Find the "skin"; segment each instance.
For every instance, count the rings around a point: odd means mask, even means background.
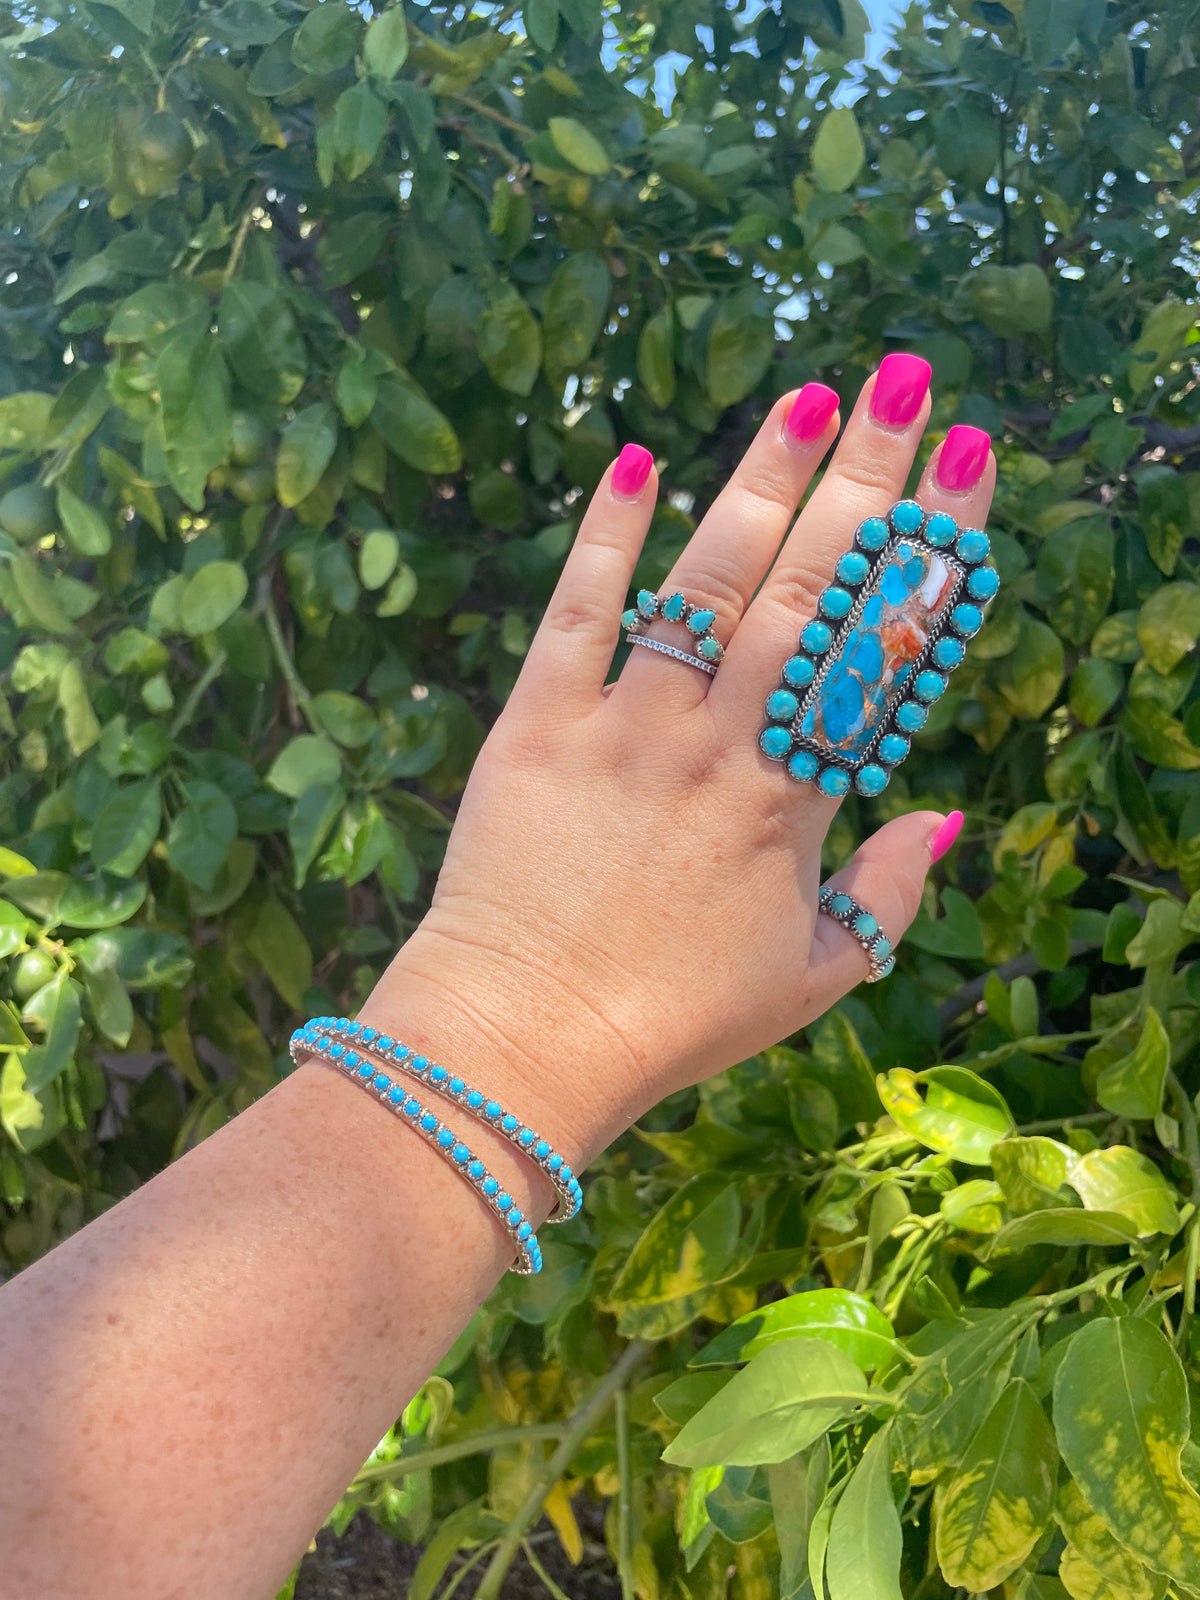
[[[756,750],[762,703],[858,523],[899,499],[929,413],[928,399],[910,428],[886,429],[869,416],[870,379],[822,481],[793,527],[793,512],[839,429],[836,415],[820,440],[798,446],[782,428],[795,394],[781,398],[664,586],[715,607],[727,657],[715,680],[650,651],[634,650],[615,685],[605,686],[631,578],[656,498],[655,475],[633,501],[614,497],[607,475],[593,499],[519,681],[471,775],[430,912],[388,969],[361,1015],[492,1092],[552,1141],[577,1171],[662,1096],[739,1061],[817,1017],[866,976],[866,957],[849,933],[816,913],[821,843],[837,805],[791,780]],[[353,1475],[512,1261],[506,1234],[433,1151],[327,1066],[309,1061],[248,1110],[0,1290],[0,1541],[4,1549],[3,1600],[270,1600]],[[940,814],[921,810],[888,822],[831,881],[871,908],[895,942],[916,913]],[[535,1224],[552,1208],[550,1186],[499,1138],[458,1114],[469,1141]],[[936,484],[936,452],[916,497],[967,525],[984,526],[994,484],[993,459],[971,491],[951,494]]]

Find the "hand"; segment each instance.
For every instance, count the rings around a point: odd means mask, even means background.
[[[789,776],[757,748],[764,701],[859,523],[900,499],[929,413],[927,364],[904,355],[889,357],[865,387],[826,473],[789,533],[795,509],[839,429],[834,395],[818,384],[780,400],[660,590],[712,606],[726,657],[715,678],[650,650],[634,649],[615,683],[605,685],[658,484],[647,452],[630,445],[598,487],[515,689],[471,773],[431,909],[363,1011],[500,1095],[584,1160],[661,1098],[774,1043],[820,1015],[867,976],[867,956],[847,931],[817,912],[821,846],[838,804]],[[936,836],[956,832],[938,812],[916,811],[886,823],[833,880],[874,912],[894,944],[915,916]],[[996,474],[986,435],[961,427],[934,454],[915,496],[926,509],[946,509],[962,526],[984,526]],[[679,646],[687,635],[658,620],[650,632]]]

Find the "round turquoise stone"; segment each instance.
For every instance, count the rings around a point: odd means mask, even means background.
[[[464,1165],[470,1160],[470,1152],[468,1147],[463,1144],[459,1143],[455,1144],[451,1152],[452,1157],[457,1164]]]
[[[439,1146],[444,1149],[449,1149],[454,1143],[454,1136],[450,1129],[445,1128],[441,1128],[437,1134],[437,1142]]]
[[[420,1119],[420,1125],[423,1130],[428,1131],[432,1131],[437,1125],[437,1118],[430,1113],[425,1113]]]
[[[924,517],[922,509],[915,501],[907,500],[898,503],[891,509],[890,518],[893,529],[900,534],[915,534],[921,528]]]
[[[677,592],[662,603],[661,611],[664,618],[669,621],[676,622],[683,620],[686,609],[686,601],[682,593]]]
[[[885,935],[881,935],[875,942],[873,946],[872,953],[878,960],[882,961],[892,954],[892,945]]]
[[[925,537],[932,546],[943,547],[949,546],[954,540],[958,530],[954,518],[943,512],[934,514],[925,527]]]
[[[697,652],[702,658],[713,663],[720,663],[724,658],[724,649],[715,637],[709,636],[698,641],[696,646]]]
[[[785,722],[794,717],[798,709],[798,698],[792,691],[787,689],[777,689],[768,696],[765,705],[766,716],[774,721]]]
[[[879,969],[878,974],[880,978],[885,977],[893,971],[895,966],[895,956],[891,955],[883,964]]]
[[[930,670],[926,670],[917,675],[914,687],[914,692],[919,699],[926,702],[936,701],[944,693],[946,686],[946,680],[941,674]]]
[[[863,911],[856,916],[853,923],[854,931],[864,938],[872,938],[878,931],[878,923],[876,919],[871,913]]]
[[[391,1085],[391,1079],[382,1073],[377,1073],[374,1077],[373,1081],[375,1087],[381,1090],[388,1089]]]
[[[858,584],[864,580],[870,568],[870,563],[861,552],[852,550],[842,555],[835,570],[836,575],[840,582],[847,584]]]
[[[889,774],[882,766],[872,763],[863,767],[855,777],[855,788],[859,794],[870,797],[880,794],[889,782]]]
[[[697,609],[687,618],[686,625],[689,630],[696,635],[702,634],[712,626],[716,619],[716,612],[711,609]]]
[[[853,908],[853,901],[851,897],[843,893],[836,893],[833,897],[831,904],[831,909],[834,914],[840,916],[848,914]]]
[[[845,617],[851,609],[853,598],[847,590],[836,585],[825,590],[818,603],[823,616],[836,620]]]
[[[975,599],[986,602],[995,595],[999,586],[999,576],[996,570],[988,565],[978,569],[970,575],[967,584],[968,593]]]
[[[798,781],[805,782],[811,782],[816,776],[818,766],[817,757],[809,750],[799,750],[794,753],[789,760],[787,769],[791,777]]]
[[[389,1090],[389,1098],[393,1103],[400,1104],[405,1100],[406,1094],[402,1085],[396,1084]]]
[[[943,637],[938,641],[933,650],[932,655],[934,661],[937,666],[946,670],[951,670],[959,665],[965,654],[965,648],[961,641],[948,637]]]
[[[635,627],[639,619],[639,614],[636,608],[633,608],[622,611],[620,621],[622,629],[629,629]]]
[[[990,552],[990,542],[986,533],[978,530],[965,530],[959,536],[956,547],[957,553],[963,561],[974,564],[983,561]]]
[[[976,606],[969,604],[960,604],[953,609],[950,620],[952,626],[956,632],[965,637],[971,637],[978,631],[982,624],[982,614]]]
[[[815,664],[806,657],[797,655],[790,658],[785,662],[782,672],[783,679],[795,689],[803,689],[811,683],[815,674]]]
[[[895,719],[897,727],[907,734],[911,734],[920,730],[926,722],[928,713],[926,707],[918,702],[910,701],[901,705],[896,712]]]
[[[889,766],[895,766],[904,760],[908,754],[910,749],[909,741],[901,735],[892,733],[883,737],[880,741],[877,753],[880,761]]]
[[[641,616],[647,619],[654,617],[658,606],[658,598],[656,594],[647,590],[642,590],[637,594],[636,604],[637,609]]]
[[[848,773],[842,769],[835,767],[825,767],[820,773],[818,780],[818,786],[822,793],[829,797],[840,797],[846,793],[850,784],[850,779]]]
[[[864,550],[872,552],[880,550],[887,542],[889,535],[887,524],[880,518],[871,518],[864,521],[857,530],[856,537],[859,546]]]
[[[792,747],[792,737],[789,730],[782,726],[772,726],[762,730],[759,736],[760,749],[769,758],[775,760],[783,760],[789,753]]]
[[[828,649],[832,639],[832,631],[826,623],[815,619],[806,625],[800,637],[801,647],[814,654],[819,654]]]

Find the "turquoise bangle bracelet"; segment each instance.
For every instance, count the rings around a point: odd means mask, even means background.
[[[542,1170],[556,1191],[559,1202],[547,1222],[562,1223],[574,1217],[582,1204],[582,1189],[570,1166],[548,1142],[503,1107],[501,1103],[385,1033],[346,1018],[319,1017],[310,1021],[301,1032],[307,1037],[319,1031],[330,1036],[332,1041],[373,1054],[385,1067],[426,1085],[493,1129]]]
[[[517,1261],[512,1270],[524,1276],[540,1272],[543,1258],[537,1237],[510,1195],[503,1191],[499,1182],[454,1131],[408,1092],[407,1088],[319,1026],[326,1019],[317,1019],[318,1026],[310,1024],[291,1035],[290,1054],[298,1064],[303,1057],[315,1057],[342,1071],[370,1093],[389,1110],[411,1126],[477,1192],[508,1233],[517,1251]]]

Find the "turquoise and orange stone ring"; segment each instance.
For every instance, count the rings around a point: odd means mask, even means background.
[[[717,615],[711,608],[690,604],[680,591],[663,597],[644,589],[638,592],[635,605],[622,613],[620,621],[630,643],[643,646],[696,667],[713,677],[724,656],[724,650],[712,631]],[[688,652],[644,635],[639,629],[656,617],[683,624],[692,638],[694,652]]]
[[[875,916],[844,891],[837,891],[826,885],[819,890],[818,910],[840,923],[857,939],[868,957],[869,967],[867,982],[874,983],[889,975],[896,965],[892,943],[883,932]]]
[[[767,696],[759,747],[768,758],[783,763],[792,779],[811,783],[832,799],[854,790],[865,797],[880,795],[947,685],[948,674],[963,661],[967,642],[982,626],[984,608],[999,589],[999,576],[987,560],[991,546],[986,532],[962,528],[945,512],[926,513],[914,500],[894,504],[885,516],[866,519],[857,529],[854,544],[836,563],[835,580],[820,596],[817,615],[800,632],[797,651],[783,663],[780,685]]]

